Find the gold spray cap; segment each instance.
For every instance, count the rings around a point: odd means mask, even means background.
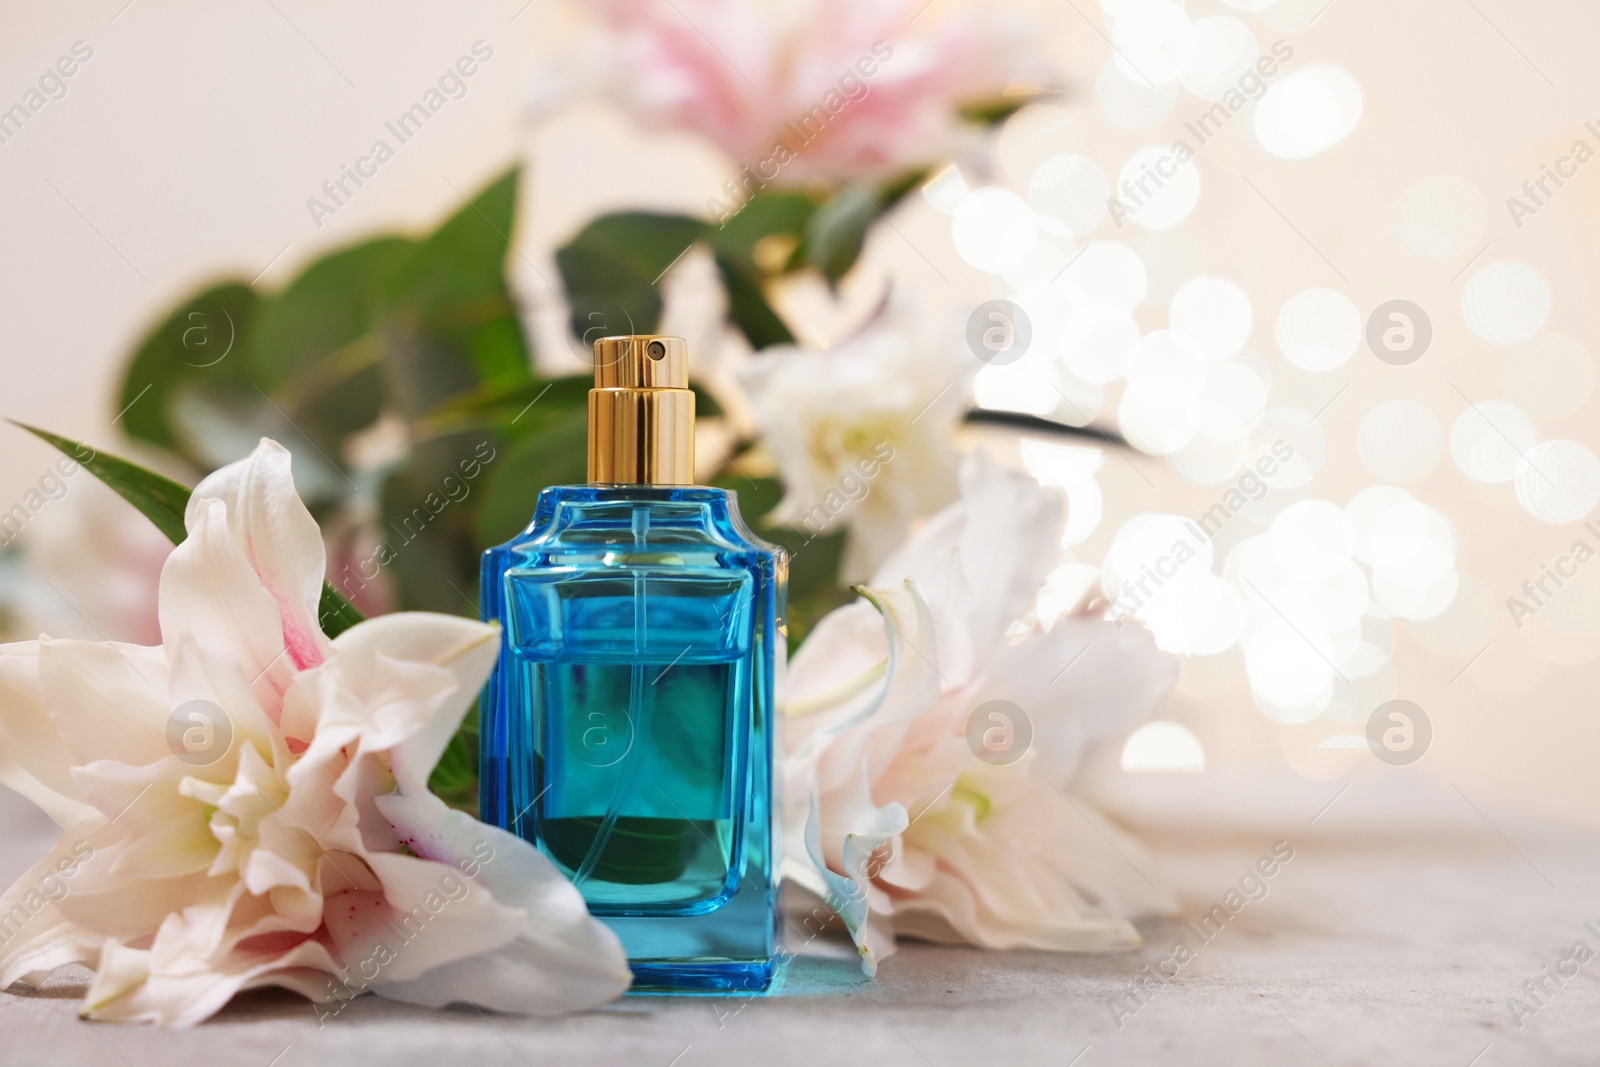
[[[603,338],[595,342],[595,386],[588,395],[588,482],[604,484],[693,484],[694,394],[688,387],[686,344],[682,338],[654,335],[630,335]]]

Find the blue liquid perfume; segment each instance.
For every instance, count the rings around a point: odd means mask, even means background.
[[[765,991],[775,971],[778,874],[774,764],[777,688],[785,654],[783,612],[787,559],[745,527],[732,491],[693,485],[694,395],[688,388],[685,343],[676,337],[628,336],[597,341],[595,387],[589,394],[588,485],[546,487],[524,532],[484,554],[481,573],[481,612],[502,628],[502,654],[484,695],[481,729],[480,817],[532,842],[575,882],[592,912],[615,930],[628,954],[637,992],[724,993]]]

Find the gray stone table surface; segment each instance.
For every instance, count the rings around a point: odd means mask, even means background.
[[[484,1015],[470,1008],[429,1012],[365,996],[321,1023],[312,1007],[290,995],[267,991],[243,998],[201,1028],[186,1032],[81,1022],[73,1009],[83,979],[65,975],[44,991],[0,993],[0,1064],[275,1067],[330,1063],[411,1065],[552,1064],[660,1067],[706,1064],[1039,1065],[1094,1067],[1101,1064],[1266,1065],[1438,1064],[1444,1067],[1600,1064],[1600,955],[1570,978],[1549,979],[1580,940],[1600,951],[1600,834],[1534,825],[1497,814],[1493,824],[1420,834],[1364,829],[1301,835],[1293,855],[1235,915],[1202,937],[1198,924],[1272,847],[1273,834],[1177,834],[1151,841],[1152,869],[1183,901],[1177,918],[1144,924],[1145,947],[1119,956],[1054,955],[909,944],[884,963],[877,981],[864,980],[844,944],[823,937],[790,965],[778,994],[753,1000],[632,997],[593,1013],[549,1021]],[[1147,965],[1154,974],[1181,939],[1192,954],[1170,982],[1148,982],[1138,1001],[1129,994]],[[1520,985],[1542,978],[1546,993],[1536,1002]],[[1512,996],[1529,1008],[1513,1018]]]

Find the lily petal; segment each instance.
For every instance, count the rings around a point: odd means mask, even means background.
[[[817,801],[813,798],[810,815],[806,823],[805,844],[815,875],[821,878],[824,899],[840,917],[857,946],[865,975],[875,976],[880,957],[892,952],[893,941],[873,941],[869,927],[871,884],[879,865],[893,859],[892,843],[908,826],[907,812],[900,804],[892,803],[880,807],[858,799],[855,816],[849,820],[851,831],[843,833],[837,859],[843,873],[833,870],[823,846],[824,827]]]
[[[921,531],[874,572],[872,586],[896,586],[912,579],[928,601],[941,646],[940,670],[956,686],[974,677],[986,666],[989,655],[1003,645],[1008,624],[1027,613],[1059,553],[1060,534],[1065,518],[1065,495],[1058,489],[1043,487],[1028,475],[1004,471],[981,449],[966,457],[960,471],[963,498],[932,517]]]
[[[268,716],[275,721],[280,713],[282,695],[298,672],[285,644],[283,619],[273,592],[263,585],[242,545],[234,538],[226,505],[217,499],[192,499],[187,518],[188,538],[171,553],[162,571],[159,596],[159,615],[164,644],[170,657],[184,641],[236,658]]]
[[[274,986],[293,990],[315,1002],[325,1003],[337,996],[327,977],[338,968],[326,947],[315,940],[303,940],[284,952],[236,952],[219,962],[173,970],[156,968],[151,950],[131,948],[117,941],[106,941],[83,1010],[88,1017],[106,1021],[147,1022],[178,1029],[194,1027],[217,1012],[239,993],[249,989]]]
[[[978,801],[977,809],[958,795],[955,802],[921,820],[906,836],[905,851],[937,857],[929,877],[912,892],[891,891],[899,931],[928,939],[998,949],[1030,948],[1057,951],[1116,951],[1137,948],[1141,939],[1129,919],[1171,911],[1174,898],[1149,882],[1142,870],[1150,864],[1137,842],[1097,814],[1085,800],[1072,801],[1049,785],[981,765],[957,789]]]
[[[39,679],[56,731],[70,752],[74,763],[82,765],[107,758],[134,765],[152,764],[171,755],[165,736],[170,709],[156,695],[166,688],[167,664],[160,650],[95,641],[47,640],[40,642]]]
[[[189,536],[167,559],[160,592],[163,645],[153,648],[64,641],[0,647],[0,780],[24,790],[71,830],[46,861],[0,899],[0,977],[37,983],[66,963],[90,963],[97,968],[83,1011],[98,1018],[191,1027],[249,988],[281,985],[322,1003],[382,985],[390,995],[421,1004],[465,1000],[506,1011],[545,1014],[592,1006],[618,995],[632,980],[620,942],[588,912],[579,892],[530,844],[450,810],[425,790],[428,777],[491,669],[500,644],[494,627],[438,615],[397,615],[355,627],[336,645],[315,628],[323,561],[316,525],[294,494],[286,451],[267,441],[250,457],[205,480],[186,513]],[[196,702],[225,742],[199,753],[173,729],[197,724],[172,716]],[[371,961],[381,948],[380,977],[369,982]]]
[[[632,981],[622,946],[610,929],[589,915],[580,893],[536,848],[517,836],[483,824],[447,807],[433,795],[396,795],[376,798],[378,806],[410,848],[492,892],[493,898],[519,913],[514,938],[500,948],[469,960],[457,959],[433,966],[414,978],[386,975],[376,990],[389,998],[436,1007],[452,1003],[471,1003],[481,1008],[517,1014],[547,1015],[591,1008],[621,995]]]
[[[57,904],[73,891],[73,880],[92,851],[86,844],[86,836],[103,820],[97,816],[68,828],[54,847],[0,897],[0,990],[20,981],[37,986],[53,971],[68,964],[92,962],[98,952],[100,938],[70,921],[61,911]]]
[[[1065,782],[1075,773],[1084,748],[1095,740],[1124,734],[1148,718],[1178,682],[1178,659],[1157,649],[1149,631],[1135,621],[1113,622],[1065,615],[1046,633],[1036,633],[1015,644],[1002,646],[994,654],[988,676],[973,701],[977,703],[996,698],[1013,700],[1029,710],[1034,732],[1034,748],[1043,759],[1041,769],[1052,781]]]
[[[84,800],[70,770],[73,759],[48,713],[38,674],[38,642],[0,645],[0,783],[24,795],[64,829],[98,813]]]
[[[277,442],[264,438],[245,461],[226,465],[203,480],[193,492],[184,519],[191,534],[215,501],[223,503],[229,533],[276,605],[281,617],[281,644],[296,668],[305,669],[323,661],[327,643],[317,619],[325,566],[325,550],[318,525],[294,489],[290,452]]]
[[[828,745],[818,758],[817,787],[825,791],[841,786],[854,775],[854,768],[865,766],[869,779],[882,772],[917,717],[927,711],[938,698],[940,683],[936,662],[938,654],[928,605],[918,592],[908,586],[900,589],[861,589],[861,596],[878,611],[883,627],[886,655],[883,683],[873,699],[859,706],[851,715],[832,722],[811,741],[812,746]]]
[[[493,626],[453,616],[419,612],[396,616],[384,616],[358,624],[335,639],[332,646],[339,654],[362,650],[409,662],[428,663],[447,668],[455,676],[456,689],[408,739],[389,753],[392,770],[403,792],[425,792],[427,780],[467,712],[472,708],[499,654],[499,631]]]

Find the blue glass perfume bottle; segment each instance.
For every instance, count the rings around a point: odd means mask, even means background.
[[[688,389],[685,344],[678,338],[630,335],[596,342],[596,387],[589,393],[589,485],[545,488],[525,531],[485,554],[481,572],[482,615],[502,627],[503,652],[482,702],[480,815],[533,843],[577,884],[592,913],[612,927],[629,955],[637,992],[731,993],[765,991],[775,975],[778,877],[774,760],[777,691],[784,659],[783,602],[787,563],[781,550],[760,540],[745,526],[732,491],[693,485],[694,394]]]

